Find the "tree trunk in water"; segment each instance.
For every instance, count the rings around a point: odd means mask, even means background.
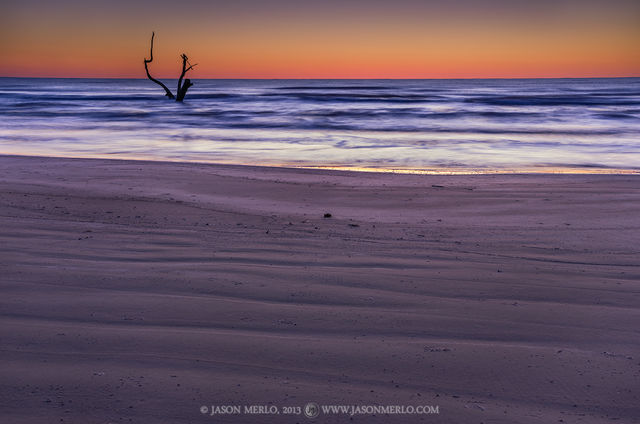
[[[176,100],[180,102],[183,101],[187,91],[189,87],[190,87],[194,84],[192,83],[191,83],[190,79],[185,79],[183,84],[178,93]]]

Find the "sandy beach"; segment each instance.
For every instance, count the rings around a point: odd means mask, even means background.
[[[304,423],[308,422],[569,423],[640,422],[640,178],[636,175],[408,175],[154,162],[0,156],[0,401],[2,423]],[[315,419],[285,413],[285,407],[303,407],[310,402],[325,405],[437,405],[439,414],[388,415],[322,413]],[[281,414],[210,415],[215,405],[276,406]]]

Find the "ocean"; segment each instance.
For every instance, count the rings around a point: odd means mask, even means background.
[[[446,173],[537,172],[640,172],[640,78],[599,79],[393,80],[195,80],[183,104],[166,99],[161,88],[147,79],[56,79],[0,78],[0,154],[164,160],[256,165]],[[164,80],[173,89],[176,81]]]

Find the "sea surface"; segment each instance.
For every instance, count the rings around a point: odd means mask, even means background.
[[[640,78],[598,79],[422,80],[195,80],[183,104],[164,98],[162,89],[147,79],[42,79],[0,78],[0,154],[142,159],[304,167],[328,167],[369,170],[399,170],[411,172],[609,172],[640,171]],[[164,81],[173,89],[176,81]]]

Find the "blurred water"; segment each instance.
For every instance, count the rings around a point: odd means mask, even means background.
[[[475,170],[480,171],[568,168],[578,170],[598,168],[640,169],[640,78],[608,79],[443,80],[196,80],[183,105],[166,99],[160,87],[147,80],[97,79],[34,79],[0,78],[0,153],[11,154],[123,158],[295,166],[330,166],[354,168]],[[176,82],[166,81],[171,88]]]

